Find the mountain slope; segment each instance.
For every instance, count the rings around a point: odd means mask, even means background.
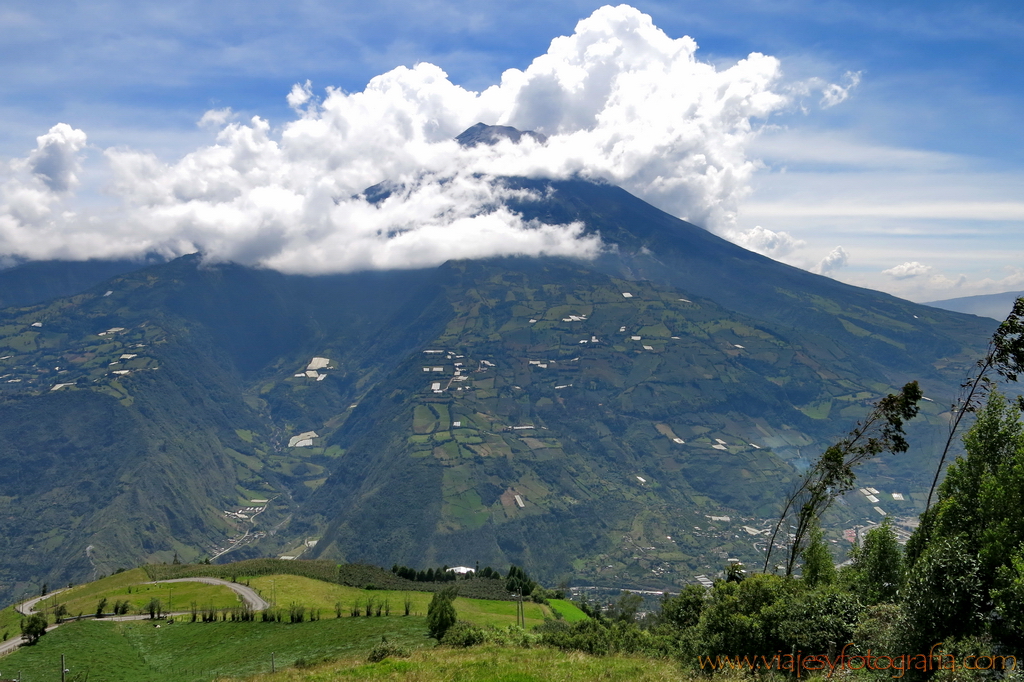
[[[581,220],[611,248],[595,261],[511,258],[449,263],[434,269],[303,277],[232,265],[205,266],[195,255],[121,275],[73,297],[0,311],[0,454],[0,527],[9,546],[0,570],[6,596],[144,560],[294,553],[415,566],[518,562],[549,582],[559,577],[654,586],[680,584],[732,557],[756,561],[761,529],[799,469],[863,415],[872,401],[916,378],[929,396],[912,452],[865,469],[865,480],[906,497],[882,502],[890,513],[913,513],[926,482],[930,441],[944,404],[995,326],[991,321],[921,306],[790,268],[742,249],[655,209],[618,188],[593,183],[505,179],[539,197],[514,206],[527,217],[554,222]],[[854,495],[836,509],[833,526],[878,519],[874,504]]]
[[[1017,298],[1024,296],[1024,291],[1013,291],[995,294],[972,296],[929,302],[926,305],[957,312],[988,317],[1001,321],[1009,315]]]

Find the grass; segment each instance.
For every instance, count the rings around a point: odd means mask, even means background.
[[[561,614],[564,620],[570,623],[588,619],[587,615],[571,602],[566,600],[550,599],[549,602],[551,609]]]
[[[365,657],[346,660],[307,670],[292,669],[274,674],[263,674],[250,678],[248,682],[329,682],[353,680],[402,680],[408,682],[579,682],[597,680],[632,682],[661,682],[695,676],[685,675],[677,663],[669,660],[618,656],[595,657],[575,652],[567,653],[548,648],[519,649],[486,645],[467,649],[431,648],[418,651],[408,658],[390,658],[375,664],[366,663]]]
[[[228,587],[189,582],[182,583],[144,584],[150,580],[144,569],[133,569],[63,591],[37,604],[36,611],[52,610],[55,603],[65,604],[69,615],[95,613],[99,600],[105,597],[108,602],[104,610],[108,613],[112,612],[115,601],[127,599],[130,603],[130,613],[141,613],[153,598],[159,599],[164,610],[168,610],[168,603],[173,610],[187,610],[194,601],[199,608],[207,606],[218,608],[238,606],[241,600]]]
[[[20,637],[20,623],[24,617],[16,611],[12,605],[0,611],[0,639],[5,640],[7,639]]]
[[[371,598],[378,602],[389,599],[392,616],[404,614],[404,600],[407,594],[411,601],[412,614],[425,615],[432,595],[428,592],[384,590],[367,590],[334,584],[294,575],[276,575],[249,579],[249,584],[267,600],[272,601],[276,592],[276,602],[279,607],[287,607],[293,604],[322,609],[324,617],[334,614],[336,603],[340,602],[343,615],[347,616],[355,602],[365,607],[366,599]],[[498,626],[515,624],[516,602],[476,599],[459,597],[455,600],[454,605],[459,618],[480,626],[494,625]],[[548,607],[533,603],[525,603],[526,627],[537,625],[553,615]]]
[[[424,617],[393,618],[331,619],[296,624],[251,622],[188,623],[180,621],[157,628],[147,621],[130,622],[84,621],[66,624],[42,637],[37,645],[23,648],[0,660],[0,671],[22,671],[22,682],[51,682],[59,672],[60,655],[64,654],[71,680],[77,674],[88,674],[90,679],[112,682],[189,682],[227,676],[238,677],[270,671],[272,652],[277,668],[292,666],[297,659],[316,659],[328,656],[340,658],[364,657],[383,637],[411,650],[431,644]]]

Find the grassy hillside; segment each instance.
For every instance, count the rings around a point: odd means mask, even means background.
[[[275,675],[263,674],[250,678],[249,682],[331,682],[347,680],[408,680],[418,682],[447,682],[451,680],[462,682],[589,682],[593,680],[606,680],[610,682],[658,682],[688,678],[673,661],[615,655],[596,657],[576,652],[568,653],[548,648],[516,649],[488,645],[469,649],[434,648],[417,651],[408,659],[390,658],[378,663],[367,663],[365,657],[330,663],[311,670],[286,670]],[[725,676],[716,679],[731,679]]]
[[[42,638],[36,646],[23,648],[0,660],[0,670],[22,671],[23,682],[47,682],[51,679],[63,653],[72,675],[87,672],[90,679],[112,682],[149,682],[207,680],[220,676],[240,677],[270,670],[272,651],[279,666],[291,666],[298,658],[314,659],[326,656],[364,656],[383,636],[405,647],[414,648],[430,645],[424,617],[392,617],[388,618],[334,619],[300,623],[189,623],[181,621],[156,627],[148,622],[122,622],[84,621],[65,624]]]
[[[36,611],[52,613],[57,605],[63,605],[68,615],[91,614],[96,612],[100,599],[106,599],[105,613],[111,613],[116,601],[129,601],[129,614],[139,614],[147,612],[147,605],[154,599],[160,600],[162,611],[178,611],[187,610],[194,604],[198,607],[228,608],[238,606],[240,601],[237,595],[227,587],[193,582],[148,584],[148,576],[142,568],[127,571],[90,583],[62,591],[36,605]]]
[[[357,606],[365,610],[368,601],[379,606],[386,601],[393,615],[403,615],[406,597],[408,598],[412,615],[425,616],[432,593],[420,591],[368,590],[327,583],[299,576],[280,575],[254,578],[247,582],[269,601],[276,599],[277,606],[286,608],[293,604],[322,609],[325,614],[334,614],[338,608],[345,617]],[[459,618],[479,626],[493,625],[498,626],[515,624],[516,603],[509,601],[497,601],[459,597],[454,602]],[[528,602],[524,606],[528,626],[536,625],[553,616],[551,609],[544,605]]]
[[[117,621],[110,618],[66,622],[40,639],[38,645],[22,648],[0,660],[0,670],[21,670],[25,681],[49,680],[54,662],[63,653],[73,675],[88,673],[91,679],[119,682],[146,682],[159,679],[206,680],[222,675],[239,677],[269,670],[272,651],[278,668],[325,658],[362,658],[382,638],[411,650],[430,645],[425,618],[431,592],[363,589],[292,574],[237,576],[275,604],[270,609],[287,612],[296,606],[304,607],[306,622],[192,622],[188,615],[167,620]],[[37,611],[49,613],[60,603],[72,614],[94,612],[98,601],[106,598],[109,610],[115,600],[129,599],[135,612],[145,612],[145,605],[154,597],[176,610],[188,610],[193,602],[201,609],[210,606],[226,610],[239,604],[236,595],[225,587],[190,582],[149,584],[149,574],[144,569],[135,569],[59,592],[37,604]],[[454,603],[459,619],[480,627],[515,625],[515,602],[459,598]],[[531,628],[555,616],[551,607],[533,603],[525,603],[526,625]],[[0,612],[0,628],[17,637],[21,617],[10,608]],[[557,600],[554,607],[569,622],[585,617],[571,603]],[[389,604],[379,615],[366,616],[367,606]],[[308,620],[312,614],[319,614],[318,620]],[[407,601],[411,615],[404,615]],[[351,612],[360,609],[358,618]]]

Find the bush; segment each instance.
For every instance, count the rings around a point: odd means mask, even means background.
[[[325,656],[317,657],[309,659],[301,658],[296,659],[294,663],[294,667],[301,669],[309,668],[337,661],[337,656],[326,655]]]
[[[500,628],[493,626],[489,627],[483,631],[486,643],[494,644],[505,647],[512,647],[529,648],[533,645],[541,641],[541,635],[529,632],[517,625],[508,625]]]
[[[374,646],[367,658],[368,662],[373,663],[378,663],[389,657],[408,657],[410,654],[408,650],[396,644],[387,641],[385,637],[381,642]]]
[[[452,603],[457,593],[456,589],[447,589],[435,593],[428,607],[427,622],[430,635],[438,640],[442,639],[447,630],[456,623],[457,617],[455,609]]]
[[[441,645],[456,647],[468,647],[483,644],[486,640],[486,636],[483,630],[464,621],[458,621],[448,629],[440,640]]]

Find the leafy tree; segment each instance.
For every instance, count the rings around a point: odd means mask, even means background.
[[[643,597],[639,594],[624,590],[614,605],[610,614],[615,619],[624,622],[635,622],[638,611],[643,604]]]
[[[825,586],[818,589],[806,590],[789,595],[778,602],[774,608],[778,637],[790,651],[793,647],[800,650],[827,653],[832,643],[840,645],[851,641],[864,608],[857,596],[833,586]]]
[[[980,563],[970,550],[962,535],[951,538],[941,538],[931,544],[908,576],[904,608],[908,623],[912,629],[910,646],[925,646],[954,637],[963,637],[977,633],[982,623],[981,609],[984,604],[984,595],[980,573]]]
[[[34,645],[45,634],[48,623],[46,617],[41,614],[31,614],[27,620],[22,621],[21,627],[21,631],[26,641],[26,645]]]
[[[753,574],[740,583],[718,581],[711,590],[701,614],[694,635],[702,655],[733,655],[737,652],[774,655],[780,649],[790,649],[778,634],[778,623],[786,617],[786,609],[782,607],[801,589],[799,583],[776,575],[766,574]]]
[[[701,586],[693,585],[687,585],[678,595],[672,596],[665,595],[662,600],[659,620],[681,629],[692,627],[698,623],[707,595],[707,590]]]
[[[453,603],[457,593],[457,589],[449,587],[434,593],[428,608],[427,619],[428,630],[431,636],[440,640],[451,626],[457,621],[457,615]]]
[[[974,375],[967,378],[962,385],[956,403],[951,406],[952,419],[947,439],[939,460],[926,504],[926,511],[930,509],[934,493],[955,435],[965,415],[978,411],[984,397],[991,392],[993,383],[987,373],[993,369],[1007,381],[1016,381],[1019,374],[1024,373],[1024,296],[1016,299],[1013,309],[1006,319],[1002,322],[990,341],[986,355],[977,362],[977,369]],[[1024,410],[1024,397],[1019,397],[1018,402],[1020,409]]]
[[[816,523],[811,532],[810,542],[803,552],[803,579],[809,588],[831,585],[836,582],[836,570],[834,564],[834,559],[829,548],[825,543],[822,530]]]
[[[903,554],[892,526],[890,519],[886,517],[880,526],[867,532],[863,546],[855,555],[853,564],[856,588],[866,604],[873,605],[885,602],[894,602],[904,580],[904,565]]]
[[[836,498],[853,489],[855,480],[854,467],[884,452],[903,453],[909,448],[904,436],[903,424],[917,415],[919,402],[923,395],[917,381],[906,384],[898,394],[890,394],[880,400],[871,413],[850,432],[847,437],[828,448],[808,471],[801,484],[787,500],[768,544],[763,571],[768,571],[773,547],[780,528],[793,517],[795,530],[785,568],[786,576],[792,575],[797,558],[801,555],[808,541],[809,532]]]
[[[1009,631],[1005,635],[1015,640],[1018,647],[1024,640],[1024,543],[1015,550],[1008,565],[1001,566],[997,573],[997,587],[991,591],[991,597],[1003,620],[1005,629]]]
[[[106,606],[107,602],[107,598],[103,597],[98,602],[95,614],[96,618],[102,618],[104,614],[104,610]]]
[[[992,587],[998,566],[1009,564],[1009,554],[1024,541],[1024,520],[1018,511],[1024,503],[1024,426],[1020,420],[1020,411],[997,392],[991,392],[984,408],[979,411],[976,422],[964,437],[965,454],[951,465],[939,490],[938,502],[921,517],[921,524],[907,546],[908,562],[913,565],[931,544],[943,538],[961,537],[971,551],[981,559],[980,574],[986,587]]]

